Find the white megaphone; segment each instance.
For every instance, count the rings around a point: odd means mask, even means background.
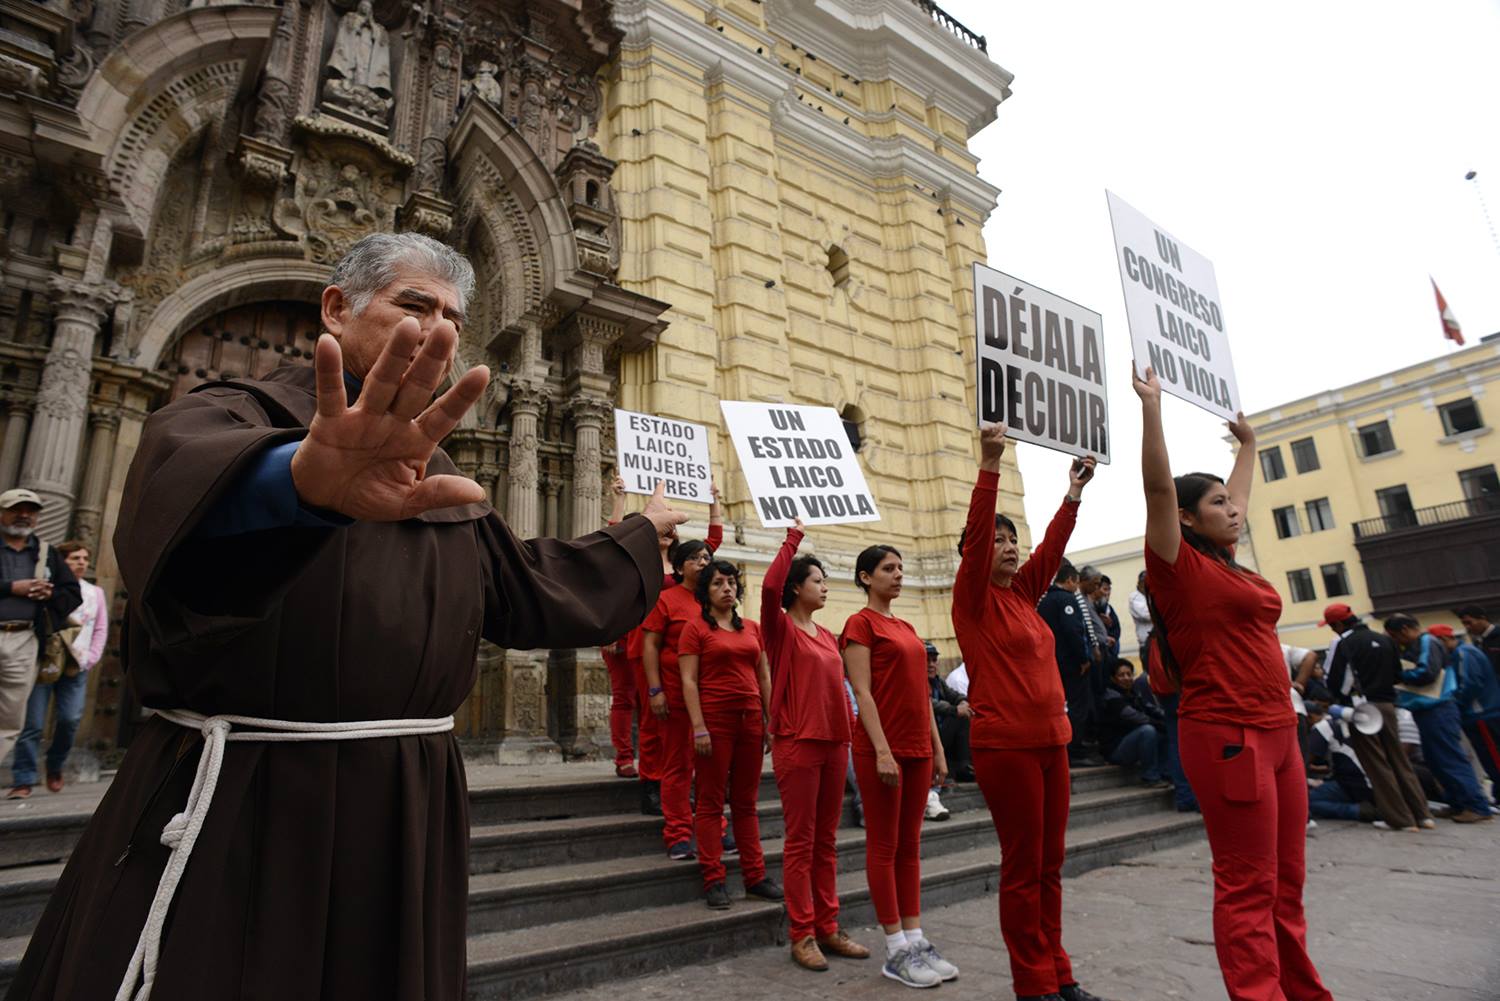
[[[1349,707],[1335,704],[1328,707],[1328,714],[1331,718],[1344,720],[1360,733],[1366,735],[1372,735],[1379,732],[1383,727],[1383,716],[1373,704],[1364,703],[1356,707]]]

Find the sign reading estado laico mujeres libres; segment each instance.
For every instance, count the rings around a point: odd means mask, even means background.
[[[833,408],[769,403],[721,401],[721,408],[763,527],[790,526],[797,517],[809,525],[876,521],[881,517],[839,414]]]
[[[974,266],[976,333],[976,395],[979,425],[1004,424],[1010,437],[1079,456],[1095,456],[1101,464],[1110,462],[1108,410],[1100,314],[977,262]]]
[[[623,479],[627,493],[652,494],[658,482],[664,483],[664,495],[669,498],[706,504],[711,502],[711,473],[707,428],[700,424],[617,409],[615,419],[618,475]]]
[[[1164,391],[1232,421],[1241,407],[1213,264],[1112,193],[1106,191],[1136,368],[1142,375],[1148,366],[1156,372]]]

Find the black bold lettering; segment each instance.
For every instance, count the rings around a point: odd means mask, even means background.
[[[1045,417],[1042,407],[1042,396],[1044,391],[1041,377],[1036,373],[1027,373],[1024,381],[1027,410],[1026,415],[1026,428],[1034,435],[1039,437],[1044,435],[1045,429],[1044,421]]]
[[[978,390],[980,420],[984,423],[1003,423],[1004,400],[1003,367],[993,359],[983,357],[980,361]]]
[[[1004,295],[997,288],[985,287],[982,291],[982,314],[984,318],[984,337],[986,345],[1001,350],[1008,348],[1008,333],[1006,327],[1006,305]]]
[[[1082,330],[1083,342],[1083,351],[1082,376],[1097,385],[1103,385],[1102,366],[1097,334],[1093,328],[1085,325]]]
[[[1056,430],[1057,440],[1064,444],[1073,444],[1077,442],[1078,431],[1077,392],[1070,386],[1060,383],[1057,387],[1059,421]]]
[[[771,423],[778,430],[805,430],[805,425],[801,415],[794,411],[773,409],[769,411]]]

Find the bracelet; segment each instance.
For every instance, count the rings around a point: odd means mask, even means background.
[[[659,686],[648,688],[648,696],[653,697],[662,693],[663,692],[663,688]]]
[[[700,731],[694,731],[694,738],[709,737],[711,733],[707,730]]]

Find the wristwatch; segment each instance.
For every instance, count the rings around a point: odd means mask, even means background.
[[[648,688],[648,696],[653,697],[662,693],[663,692],[663,688],[659,686]]]

